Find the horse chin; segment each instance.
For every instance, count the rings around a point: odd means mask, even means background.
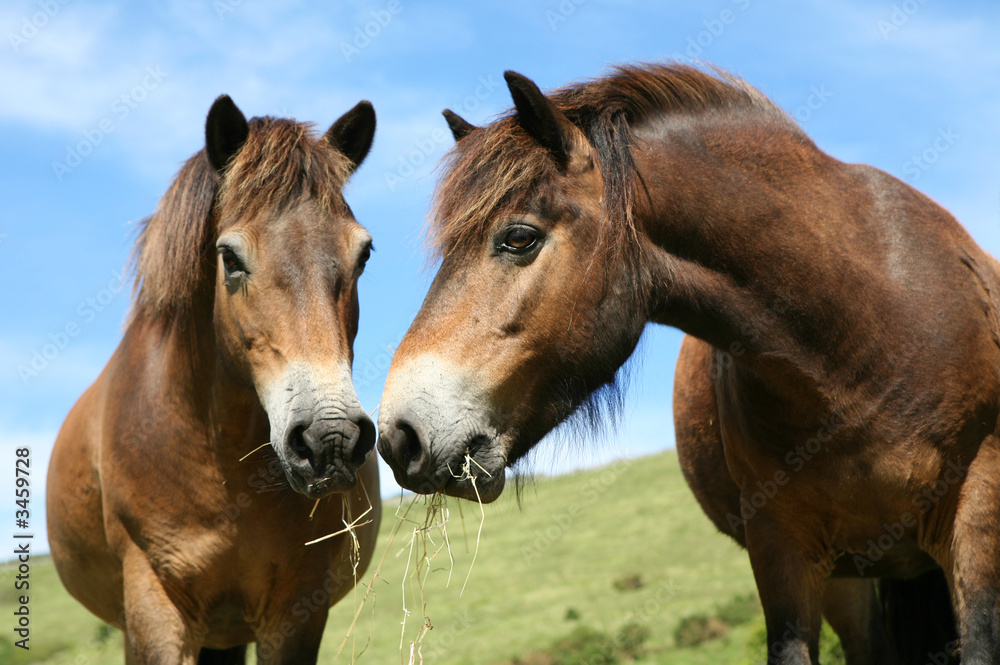
[[[484,504],[491,503],[500,497],[505,486],[505,471],[502,467],[487,475],[480,470],[479,474],[473,479],[463,477],[450,479],[442,489],[443,493],[450,496]]]
[[[353,489],[357,483],[357,476],[355,472],[339,471],[324,476],[305,478],[294,470],[285,469],[286,476],[292,489],[310,499],[316,500],[333,494],[344,493]]]
[[[507,457],[505,442],[500,438],[490,440],[483,436],[477,436],[465,442],[460,448],[464,453],[449,464],[447,480],[441,490],[447,495],[483,503],[491,503],[501,495],[505,486]]]

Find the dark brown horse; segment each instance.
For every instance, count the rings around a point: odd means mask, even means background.
[[[48,526],[53,558],[63,583],[74,597],[105,621],[126,631],[126,663],[241,663],[247,643],[256,641],[259,663],[315,663],[329,606],[349,592],[370,560],[380,518],[374,425],[358,403],[350,375],[358,317],[357,280],[371,251],[371,236],[356,222],[340,190],[370,149],[376,121],[369,102],[358,103],[320,138],[296,121],[266,117],[247,120],[226,95],[213,104],[206,122],[206,148],[188,160],[139,237],[135,252],[136,282],[133,310],[121,343],[101,375],[71,410],[56,442],[48,474]],[[345,529],[345,522],[358,528],[307,548],[305,542]],[[242,464],[239,458],[268,441],[271,445]]]
[[[649,321],[688,332],[676,377],[678,450],[687,477],[710,517],[748,550],[766,616],[771,663],[815,663],[823,610],[842,637],[852,663],[894,662],[898,655],[886,635],[872,579],[898,578],[912,585],[887,589],[888,620],[900,645],[929,646],[911,662],[944,662],[956,644],[903,634],[931,614],[948,617],[948,593],[934,593],[935,578],[948,583],[960,631],[962,663],[1000,663],[1000,324],[1000,269],[947,212],[911,188],[873,167],[841,163],[820,151],[792,120],[758,92],[735,78],[678,65],[621,67],[610,75],[543,95],[532,81],[510,71],[506,77],[516,110],[481,129],[445,112],[457,140],[437,196],[430,234],[442,263],[423,306],[395,354],[381,404],[379,449],[403,487],[494,500],[504,488],[505,469],[578,408],[611,384]]]

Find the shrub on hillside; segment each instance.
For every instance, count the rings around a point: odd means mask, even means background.
[[[824,665],[845,665],[845,657],[839,639],[828,624],[824,620],[820,637],[820,662]],[[766,629],[763,617],[756,619],[756,623],[747,640],[747,655],[750,663],[762,663],[766,662],[767,645],[766,640]]]
[[[630,574],[617,579],[613,583],[614,588],[619,591],[636,590],[640,589],[645,585],[640,574]]]
[[[614,639],[603,632],[587,626],[578,626],[566,636],[558,640],[547,651],[535,651],[513,659],[509,665],[617,665],[638,660],[646,654],[645,643],[651,633],[648,627],[635,623],[628,623],[622,626]]]
[[[717,608],[715,615],[719,620],[731,627],[748,623],[762,613],[761,603],[755,593],[736,596]]]
[[[616,642],[621,660],[630,661],[638,660],[646,655],[645,641],[649,638],[651,632],[648,626],[631,622],[622,626],[618,633]]]
[[[554,665],[614,665],[619,662],[617,656],[617,647],[614,641],[605,633],[585,626],[580,626],[572,631],[568,636],[559,641],[549,650],[554,659]]]
[[[700,645],[706,642],[721,638],[728,634],[729,626],[716,618],[701,614],[687,617],[680,622],[674,634],[676,646],[680,648],[688,648]]]
[[[94,637],[93,639],[96,644],[103,645],[115,634],[115,629],[106,623],[102,622],[95,631]]]

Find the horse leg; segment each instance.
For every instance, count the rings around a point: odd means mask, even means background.
[[[673,399],[677,456],[686,480],[703,510],[720,531],[731,537],[742,546],[746,545],[741,508],[739,487],[729,474],[720,427],[717,401],[713,378],[715,374],[712,346],[687,335],[682,342],[676,368]],[[849,665],[894,665],[897,661],[881,621],[881,612],[875,596],[873,581],[830,579],[824,597],[824,614],[840,638]]]
[[[245,665],[247,648],[245,644],[244,645],[227,649],[213,649],[201,648],[198,659],[198,665]]]
[[[143,552],[137,548],[131,548],[123,560],[125,615],[126,627],[125,636],[126,662],[132,665],[196,665],[199,651],[199,640],[167,593]]]
[[[827,583],[823,598],[823,614],[840,639],[847,665],[897,665],[899,661],[894,647],[891,643],[884,627],[881,608],[875,591],[876,583],[873,579],[831,578]]]
[[[677,455],[686,480],[703,510],[721,532],[726,534],[745,547],[746,541],[741,510],[739,487],[729,473],[720,427],[718,407],[714,383],[713,347],[694,337],[684,336],[676,367],[673,401]],[[848,665],[883,664],[894,665],[894,660],[877,658],[885,630],[878,622],[877,604],[872,614],[866,599],[857,598],[860,590],[851,591],[854,585],[831,579],[824,600],[824,612],[840,638],[848,657]],[[880,634],[868,634],[865,630],[869,625]],[[864,619],[855,618],[854,613],[866,612]],[[874,593],[870,599],[874,603]]]
[[[976,457],[969,466],[963,483],[954,525],[952,554],[953,558],[952,592],[954,596],[961,643],[961,661],[963,665],[1000,665],[1000,473],[1000,441],[992,435],[982,444]],[[944,481],[950,481],[946,473]]]
[[[939,568],[910,579],[883,578],[879,582],[879,601],[885,622],[885,626],[899,661],[903,665],[955,665],[958,661],[953,655],[959,643],[952,597],[948,579],[943,570]]]
[[[304,620],[299,612],[294,620],[289,619],[293,614],[289,611],[266,623],[257,632],[256,656],[258,665],[313,665],[317,663],[319,649],[329,610],[325,605],[321,607],[313,606],[305,609],[307,614]],[[311,597],[306,594],[298,597],[307,598]]]
[[[767,661],[768,665],[817,665],[823,593],[832,564],[832,554],[814,545],[803,543],[776,519],[769,506],[745,522],[747,548],[765,615],[768,648]]]

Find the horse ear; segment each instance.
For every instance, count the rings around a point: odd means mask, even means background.
[[[360,102],[353,108],[346,113],[332,125],[325,135],[325,140],[349,159],[353,166],[351,170],[355,170],[364,160],[371,148],[375,131],[376,119],[374,108],[370,102],[365,100]]]
[[[217,171],[221,171],[232,157],[244,144],[249,134],[249,127],[245,117],[228,95],[221,95],[214,102],[208,114],[206,122],[206,152],[210,163]]]
[[[460,140],[478,127],[470,123],[449,109],[441,111],[451,131],[456,142]]]
[[[534,82],[521,74],[508,70],[504,75],[517,112],[516,120],[524,130],[539,143],[550,151],[562,169],[568,168],[574,156],[582,152],[579,147],[586,140],[581,131],[545,96]]]

